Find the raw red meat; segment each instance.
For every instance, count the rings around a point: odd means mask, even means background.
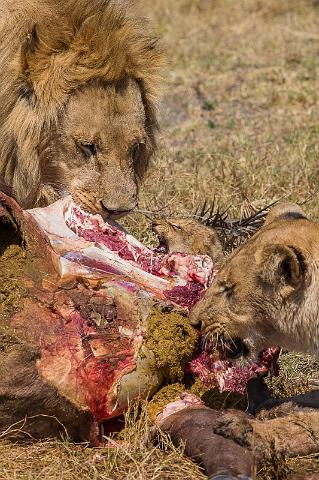
[[[187,370],[200,378],[205,385],[209,387],[218,386],[221,392],[226,391],[232,392],[245,393],[247,383],[250,378],[256,374],[264,374],[271,370],[273,374],[277,374],[278,364],[278,360],[280,352],[280,348],[276,347],[272,347],[260,353],[259,357],[256,362],[241,366],[234,364],[230,361],[225,359],[219,358],[219,352],[215,351],[213,355],[206,352],[201,352],[187,365]]]
[[[178,305],[188,309],[200,298],[202,293],[211,282],[213,274],[213,267],[212,260],[207,256],[191,256],[180,253],[166,254],[160,254],[146,247],[116,225],[104,222],[100,215],[92,215],[83,211],[72,202],[71,197],[60,201],[44,209],[35,209],[29,212],[48,238],[55,253],[60,257],[57,265],[62,279],[77,274],[87,277],[97,278],[109,273],[132,280],[152,295],[164,300],[169,300]]]

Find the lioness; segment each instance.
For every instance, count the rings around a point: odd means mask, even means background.
[[[234,341],[237,346],[240,339],[244,353],[253,355],[271,345],[277,345],[285,348],[319,355],[319,224],[306,218],[299,207],[292,205],[279,205],[270,212],[264,226],[245,244],[239,248],[230,256],[201,301],[194,308],[191,314],[191,324],[201,324],[203,334],[213,341]]]
[[[76,201],[89,210],[115,216],[128,212],[136,206],[139,182],[145,172],[150,157],[155,148],[154,134],[157,126],[155,111],[155,103],[158,87],[161,53],[156,40],[148,31],[144,20],[137,18],[130,2],[110,0],[1,0],[0,11],[0,172],[7,184],[13,188],[19,202],[25,207],[43,206],[70,192]]]

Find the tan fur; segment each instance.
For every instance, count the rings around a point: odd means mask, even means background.
[[[277,345],[293,350],[307,352],[319,355],[319,224],[305,218],[299,209],[285,206],[276,208],[269,216],[269,220],[261,230],[245,244],[232,254],[214,280],[213,285],[209,288],[204,297],[194,308],[191,315],[192,324],[201,323],[204,334],[215,339],[222,336],[226,339],[235,338],[242,339],[249,350],[253,354],[267,347]]]
[[[155,145],[154,135],[156,127],[155,103],[159,87],[159,69],[161,62],[161,53],[154,37],[148,32],[147,23],[133,12],[132,2],[116,0],[2,0],[0,9],[0,173],[13,189],[23,206],[28,207],[46,204],[65,193],[73,193],[87,208],[125,211],[134,207],[137,200],[138,181],[142,178]],[[89,156],[83,154],[87,144],[98,146],[96,154]]]
[[[165,219],[155,219],[152,226],[153,230],[158,236],[161,242],[165,244],[169,253],[177,252],[206,255],[210,256],[216,266],[220,266],[224,259],[224,255],[222,246],[217,234],[213,229],[200,224],[197,220],[190,218],[186,219],[180,218],[169,218]]]

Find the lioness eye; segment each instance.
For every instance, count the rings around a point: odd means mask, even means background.
[[[97,152],[97,145],[94,143],[79,143],[78,146],[87,158],[89,158],[93,156],[96,156]]]

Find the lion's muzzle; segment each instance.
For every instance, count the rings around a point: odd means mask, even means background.
[[[106,217],[114,219],[118,219],[130,213],[137,205],[137,201],[128,208],[127,207],[123,208],[111,209],[107,208],[104,204],[103,201],[100,201],[102,212]]]

